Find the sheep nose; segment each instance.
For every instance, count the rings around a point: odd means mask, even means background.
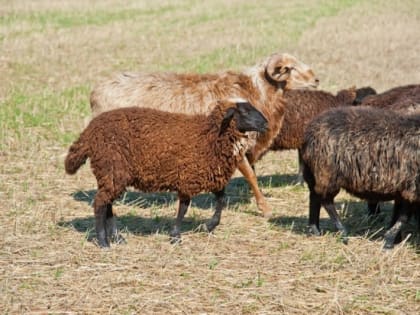
[[[317,78],[315,78],[315,84],[318,85],[319,83],[319,79]]]

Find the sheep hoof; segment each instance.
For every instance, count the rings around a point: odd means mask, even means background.
[[[383,250],[390,250],[394,248],[394,245],[391,241],[391,243],[387,241],[385,241],[385,243],[383,247]]]
[[[120,244],[127,244],[127,242],[124,237],[123,237],[119,234],[115,234],[117,235],[112,235],[110,239],[111,239],[111,242],[119,245]]]
[[[347,236],[340,235],[342,236],[340,238],[342,243],[346,245],[348,245],[349,240]]]
[[[175,236],[170,236],[170,243],[174,245],[176,244],[180,244],[182,241],[181,236],[179,235]]]
[[[316,225],[309,225],[307,228],[307,232],[309,235],[320,236],[321,236],[321,233]]]
[[[387,232],[384,237],[385,242],[383,248],[385,250],[389,250],[394,248],[395,240],[395,238],[391,233]]]
[[[210,232],[208,226],[208,224],[204,223],[200,224],[197,228],[197,231],[202,232]]]
[[[102,240],[98,239],[98,246],[102,249],[108,249],[110,248],[110,244],[109,243],[107,240]]]
[[[273,213],[270,211],[266,211],[268,212],[264,212],[263,215],[265,218],[269,219],[273,217]]]
[[[209,222],[205,224],[206,229],[208,233],[212,232],[218,224],[216,224],[212,222]]]
[[[173,244],[177,244],[181,243],[181,237],[180,230],[176,228],[174,228],[170,233],[170,243]]]
[[[262,213],[265,218],[271,218],[273,216],[272,211],[269,205],[265,201],[257,203],[258,208]]]
[[[305,182],[302,174],[298,174],[296,181],[293,183],[296,185],[304,186],[304,184]]]

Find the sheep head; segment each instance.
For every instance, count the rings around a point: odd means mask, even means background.
[[[310,67],[293,56],[284,52],[283,54],[273,54],[268,60],[266,67],[266,77],[273,83],[280,85],[284,89],[292,90],[293,89],[314,89],[319,85],[319,81]]]
[[[268,127],[268,122],[264,115],[248,102],[244,100],[240,100],[236,101],[224,101],[226,102],[223,106],[226,110],[220,126],[219,135],[221,135],[226,131],[229,126],[233,118],[236,124],[236,128],[239,132],[243,133],[251,131],[262,132],[267,131]]]

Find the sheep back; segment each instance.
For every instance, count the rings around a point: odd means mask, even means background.
[[[243,98],[248,100],[253,104],[261,97],[260,93],[255,87],[249,77],[243,74],[230,72],[226,72],[218,74],[189,74],[167,73],[123,73],[110,80],[106,81],[99,85],[92,91],[90,99],[92,113],[94,117],[103,112],[117,108],[139,106],[144,103],[151,108],[172,112],[193,114],[204,113],[208,113],[214,104],[215,100],[231,97]]]

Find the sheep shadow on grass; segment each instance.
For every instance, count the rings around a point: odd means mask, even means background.
[[[127,231],[132,234],[139,235],[148,235],[158,233],[168,234],[172,227],[175,221],[175,216],[164,216],[152,215],[152,217],[144,217],[133,214],[117,216],[117,222],[118,228],[122,231]],[[177,194],[168,192],[160,193],[143,193],[136,191],[127,191],[114,202],[114,206],[123,205],[131,207],[140,207],[144,209],[150,209],[177,204]],[[226,191],[229,206],[240,204],[249,203],[252,196],[246,182],[243,178],[234,178],[229,184]],[[87,217],[73,219],[70,221],[62,221],[58,223],[60,226],[73,227],[79,232],[86,234],[87,240],[91,241],[95,239],[95,219],[92,215]],[[207,193],[203,193],[192,198],[191,206],[205,210],[210,210],[213,214],[215,198],[213,194]],[[205,219],[197,219],[193,217],[185,217],[182,224],[181,229],[182,233],[189,231],[200,231],[200,227],[210,219],[211,215]],[[92,210],[92,205],[97,191],[98,190],[77,191],[71,195],[77,201],[84,202],[89,206],[89,210]]]
[[[383,240],[384,235],[389,226],[392,214],[392,210],[393,206],[392,202],[381,203],[381,213],[374,217],[369,217],[368,214],[366,202],[362,201],[347,201],[343,202],[335,202],[338,212],[343,223],[347,229],[349,237],[364,237],[370,240]],[[295,233],[299,234],[308,235],[308,216],[280,216],[269,219],[270,223],[279,227],[289,229]],[[418,250],[420,250],[420,232],[416,220],[413,216],[408,224],[403,227],[402,234],[403,240],[409,233],[411,235],[407,242]],[[332,221],[328,218],[320,218],[320,228],[323,234],[336,233],[337,231]],[[320,211],[326,213],[323,207]]]
[[[161,216],[146,217],[130,214],[117,216],[117,226],[120,231],[136,235],[146,236],[159,233],[168,235],[175,221],[175,217]],[[62,221],[58,222],[58,225],[64,227],[70,227],[81,233],[85,234],[88,241],[96,241],[95,220],[94,216],[87,216],[89,217],[77,218],[67,221]],[[201,231],[201,226],[209,219],[199,219],[188,217],[183,220],[181,228],[181,233],[196,231]]]
[[[136,206],[144,208],[147,208],[159,206],[167,206],[177,202],[177,194],[168,192],[160,193],[143,193],[136,191],[127,191],[115,202],[129,206]],[[243,177],[237,177],[230,180],[230,181],[226,188],[226,194],[229,201],[229,205],[234,206],[240,204],[250,203],[251,199],[253,196],[246,181]],[[260,187],[283,187],[291,184],[298,176],[286,174],[284,175],[280,175],[264,176],[258,177],[258,180]],[[192,206],[201,209],[212,209],[214,204],[214,195],[209,193],[202,193],[192,198]],[[72,194],[72,196],[75,200],[85,202],[92,206],[92,204],[97,190],[88,190],[86,191],[79,191]]]

